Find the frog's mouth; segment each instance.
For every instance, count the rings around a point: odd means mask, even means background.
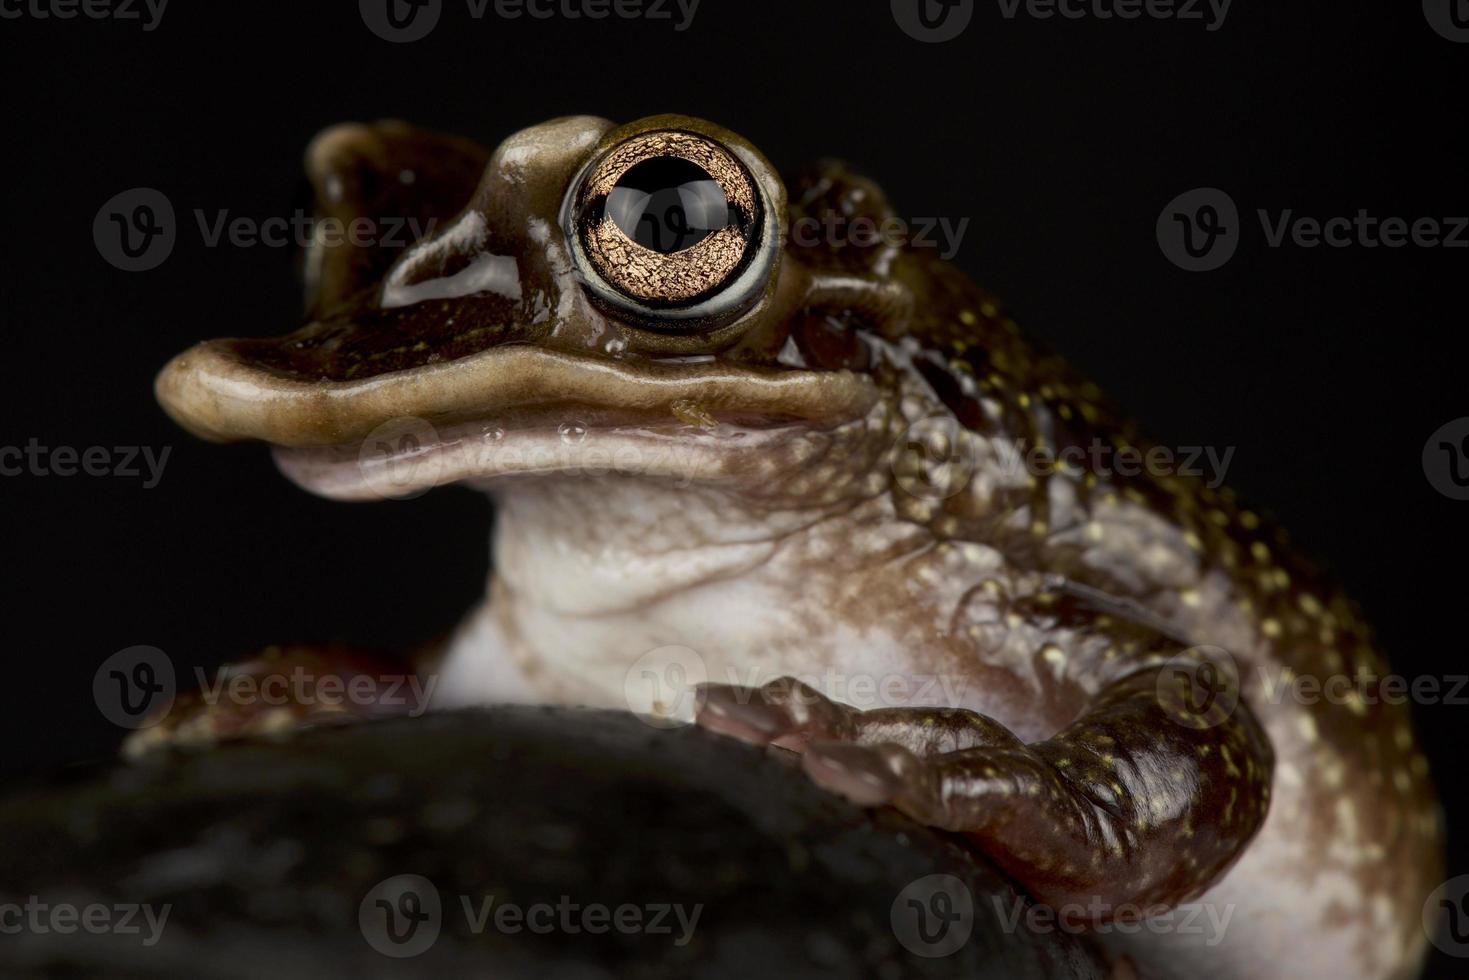
[[[341,500],[410,495],[437,484],[564,471],[624,472],[689,479],[728,473],[730,453],[767,444],[784,431],[831,427],[862,415],[877,396],[869,378],[856,373],[730,364],[714,358],[616,358],[570,353],[528,344],[504,344],[452,359],[354,379],[315,379],[255,355],[256,341],[208,341],[176,357],[160,374],[155,387],[162,406],[184,428],[211,441],[259,440],[272,444],[283,472],[309,490]]]

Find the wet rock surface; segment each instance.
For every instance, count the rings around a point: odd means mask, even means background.
[[[287,738],[160,755],[141,764],[86,767],[9,792],[0,804],[0,904],[0,958],[2,976],[217,977],[867,977],[1096,978],[1106,975],[1088,944],[1064,933],[1029,933],[1012,887],[948,838],[920,829],[894,812],[864,812],[815,789],[788,760],[692,729],[659,730],[627,714],[566,709],[496,708],[302,733]]]

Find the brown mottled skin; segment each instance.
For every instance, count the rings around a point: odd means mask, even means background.
[[[214,341],[179,356],[159,378],[159,397],[178,421],[207,438],[269,440],[288,475],[317,492],[346,499],[370,495],[353,468],[373,430],[402,415],[436,426],[429,484],[461,479],[486,487],[501,505],[490,599],[435,664],[458,699],[629,703],[623,677],[645,651],[678,643],[696,649],[714,682],[702,687],[697,720],[714,730],[798,751],[811,778],[865,805],[889,804],[967,837],[1043,903],[1077,907],[1146,977],[1411,977],[1423,954],[1418,908],[1440,879],[1441,835],[1436,798],[1406,710],[1370,695],[1387,668],[1356,608],[1273,526],[1229,492],[1168,471],[1116,477],[1087,448],[1151,448],[1091,383],[1025,338],[997,302],[928,250],[897,245],[792,245],[784,232],[800,218],[882,221],[894,214],[875,185],[830,161],[783,181],[742,137],[689,117],[657,117],[624,127],[575,116],[523,131],[490,156],[470,144],[392,123],[334,128],[314,142],[307,165],[325,214],[436,218],[435,234],[408,249],[321,247],[308,254],[310,323],[282,339]],[[758,292],[719,316],[662,324],[592,294],[568,249],[562,207],[590,163],[633,136],[662,129],[696,133],[736,152],[777,216],[766,234],[778,257]],[[845,706],[839,693],[780,676],[836,672],[958,678],[958,697]],[[490,427],[536,448],[567,419],[612,448],[676,451],[592,468],[575,442],[550,465],[471,452]],[[1224,936],[1107,932],[1109,922],[1196,902],[1234,915]],[[394,291],[447,281],[489,256],[514,256],[515,284],[384,305]],[[1345,696],[1306,704],[1278,687],[1305,676],[1358,678]],[[197,704],[141,735],[136,748],[211,725]],[[1069,465],[1017,465],[1015,451],[1083,449]],[[249,732],[253,722],[228,717],[218,729]]]

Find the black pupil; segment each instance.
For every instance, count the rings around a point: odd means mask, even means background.
[[[626,236],[649,249],[666,255],[691,247],[715,231],[737,223],[737,215],[717,182],[698,165],[678,157],[659,157],[639,163],[626,172],[607,196],[605,212]]]

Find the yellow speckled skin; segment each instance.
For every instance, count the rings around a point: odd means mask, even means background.
[[[575,116],[515,134],[494,153],[397,124],[335,128],[314,144],[308,168],[331,213],[437,217],[441,229],[413,247],[317,250],[307,326],[281,339],[214,341],[179,357],[159,378],[159,397],[180,422],[210,439],[261,438],[279,444],[285,471],[320,494],[364,496],[355,466],[363,436],[395,416],[411,415],[439,427],[437,479],[484,482],[501,505],[488,644],[469,628],[449,653],[447,678],[476,676],[475,658],[511,661],[526,698],[616,704],[622,677],[640,650],[675,642],[698,645],[710,667],[780,674],[887,664],[899,672],[961,678],[971,693],[951,704],[903,703],[857,711],[835,694],[788,680],[705,688],[699,720],[713,729],[798,750],[812,778],[864,804],[889,804],[966,836],[1043,902],[1091,909],[1086,918],[1147,977],[1411,977],[1423,956],[1419,907],[1441,879],[1441,826],[1435,793],[1405,705],[1380,690],[1387,668],[1356,608],[1255,509],[1169,464],[1090,382],[1025,338],[998,303],[928,249],[890,242],[861,246],[788,237],[796,222],[893,218],[878,187],[831,162],[781,181],[752,145],[717,126],[684,117],[657,117],[626,126]],[[588,293],[567,243],[563,207],[590,161],[633,137],[665,128],[729,146],[777,216],[764,243],[781,250],[766,283],[730,315],[672,326],[625,315]],[[466,457],[465,443],[497,419],[527,433],[572,416],[623,448],[675,447],[674,463],[642,456],[607,473]],[[1106,931],[1115,920],[1195,902],[1234,916],[1225,936]],[[603,592],[616,593],[635,566],[648,586],[610,614],[547,568],[554,555],[571,556]],[[515,284],[449,294],[433,289],[488,256],[514,257]],[[1108,464],[1125,452],[1156,462],[1127,477]],[[383,297],[405,287],[435,298],[395,305]]]

